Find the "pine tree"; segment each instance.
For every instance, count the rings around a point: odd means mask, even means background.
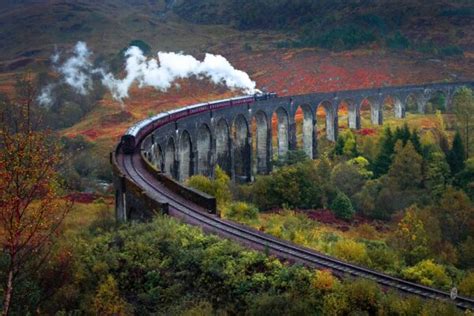
[[[451,148],[448,154],[447,159],[449,165],[451,170],[452,175],[454,175],[460,172],[464,167],[464,162],[465,154],[464,147],[461,135],[458,130],[454,137],[453,143]]]
[[[429,158],[427,162],[425,186],[431,193],[432,197],[438,198],[445,192],[446,188],[450,181],[450,170],[449,166],[446,161],[445,156],[441,151],[430,152]]]
[[[374,162],[373,169],[375,176],[378,177],[384,174],[386,174],[389,168],[392,161],[392,156],[394,152],[395,138],[390,128],[385,128],[383,134],[380,147],[380,151],[376,158]]]
[[[344,154],[344,150],[345,140],[343,135],[340,135],[337,139],[334,149],[334,154],[340,156]]]
[[[405,123],[402,128],[398,127],[396,129],[394,135],[394,142],[395,144],[397,140],[402,140],[403,144],[404,147],[408,141],[409,140],[410,140],[412,135],[411,134],[410,129],[409,129],[407,124]]]
[[[411,134],[410,139],[409,139],[413,145],[416,151],[421,155],[422,153],[422,147],[421,143],[420,138],[417,131],[415,129]]]

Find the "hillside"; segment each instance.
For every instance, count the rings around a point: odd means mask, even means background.
[[[66,52],[79,40],[85,41],[93,52],[92,58],[95,62],[107,64],[120,78],[123,67],[123,49],[132,41],[140,41],[149,47],[148,55],[158,51],[183,51],[202,59],[205,52],[223,54],[236,68],[246,71],[259,87],[285,95],[312,92],[441,81],[471,80],[474,68],[472,7],[469,1],[451,1],[438,0],[428,3],[421,1],[318,1],[316,5],[311,1],[302,0],[297,2],[258,0],[244,3],[240,0],[116,1],[2,1],[0,8],[0,79],[0,92],[12,93],[16,74],[28,70],[43,77],[51,70],[50,56],[57,50]],[[64,129],[62,133],[67,136],[83,135],[89,141],[98,142],[106,152],[128,125],[153,113],[188,103],[228,96],[231,92],[208,83],[191,80],[180,82],[181,87],[164,93],[151,89],[132,89],[130,98],[122,105],[106,94],[91,104],[73,121],[78,123]],[[333,33],[345,25],[358,26],[373,33],[375,39],[346,51],[334,46],[326,49],[316,42],[308,42],[308,47],[300,47],[305,36],[315,39],[327,33],[343,42],[353,38],[344,33]],[[391,48],[385,40],[400,32],[411,44],[406,47]],[[454,55],[438,53],[447,47],[456,47]],[[59,111],[57,120],[65,120],[63,112]],[[419,47],[420,39],[427,45]]]
[[[4,69],[13,70],[20,66],[33,62],[35,58],[47,58],[55,48],[70,45],[79,40],[85,40],[104,57],[112,57],[130,41],[138,38],[150,44],[153,50],[182,50],[198,54],[204,51],[218,51],[221,47],[238,43],[241,47],[246,43],[265,47],[290,46],[315,46],[337,50],[386,46],[395,49],[412,49],[436,55],[458,55],[463,51],[469,54],[474,50],[472,33],[474,9],[471,1],[456,1],[438,0],[429,2],[400,0],[394,1],[315,1],[301,0],[297,2],[283,0],[275,1],[207,0],[111,1],[28,1],[2,1],[0,8],[0,45],[3,49],[0,54]]]

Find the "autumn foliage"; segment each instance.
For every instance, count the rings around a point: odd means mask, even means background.
[[[14,293],[15,279],[26,272],[25,266],[33,262],[33,266],[40,265],[44,257],[45,249],[70,207],[70,203],[64,203],[60,198],[60,186],[57,171],[61,158],[60,149],[58,145],[52,141],[49,133],[44,131],[34,131],[32,122],[31,109],[34,92],[27,86],[20,91],[21,95],[12,102],[6,100],[1,104],[0,125],[0,241],[9,261],[7,283],[5,287],[3,314],[8,315],[11,300]]]

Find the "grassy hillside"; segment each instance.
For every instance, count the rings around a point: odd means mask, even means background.
[[[396,49],[410,48],[443,55],[454,55],[463,49],[472,49],[472,32],[467,31],[473,23],[474,8],[471,1],[449,1],[443,0],[429,1],[386,0],[380,1],[342,1],[324,0],[320,1],[302,0],[297,1],[281,0],[256,0],[252,1],[236,0],[219,1],[215,0],[183,1],[175,6],[174,11],[182,17],[192,22],[208,24],[229,24],[239,29],[274,29],[287,32],[295,38],[287,44],[302,46],[317,46],[337,50],[350,49],[372,44],[383,45]]]
[[[260,0],[249,1],[235,0],[184,0],[172,1],[168,0],[148,1],[144,0],[124,1],[57,1],[24,1],[16,2],[4,1],[0,9],[0,45],[3,49],[0,53],[0,59],[47,57],[54,46],[71,44],[78,40],[86,40],[102,54],[115,53],[130,41],[139,38],[149,43],[153,49],[198,51],[215,47],[222,43],[250,41],[255,37],[271,46],[282,45],[317,46],[338,50],[370,45],[386,45],[392,48],[411,48],[430,53],[448,55],[473,50],[473,22],[474,8],[471,1],[456,1],[438,0],[429,2],[400,0],[394,1],[316,1],[302,0],[296,1],[280,0],[276,1]],[[238,30],[271,31],[282,33],[283,38],[264,38],[254,33],[243,33]],[[8,70],[19,65],[4,65]]]

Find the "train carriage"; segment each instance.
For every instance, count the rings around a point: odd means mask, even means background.
[[[256,101],[277,97],[277,93],[260,93],[253,95],[249,95],[215,101],[207,103],[200,103],[188,106],[183,108],[167,111],[143,120],[129,128],[125,134],[121,138],[120,146],[124,154],[132,154],[134,153],[139,142],[148,134],[155,129],[171,122],[174,122],[185,117],[202,113],[208,111],[216,110],[232,106],[236,106],[244,104],[249,104]]]

